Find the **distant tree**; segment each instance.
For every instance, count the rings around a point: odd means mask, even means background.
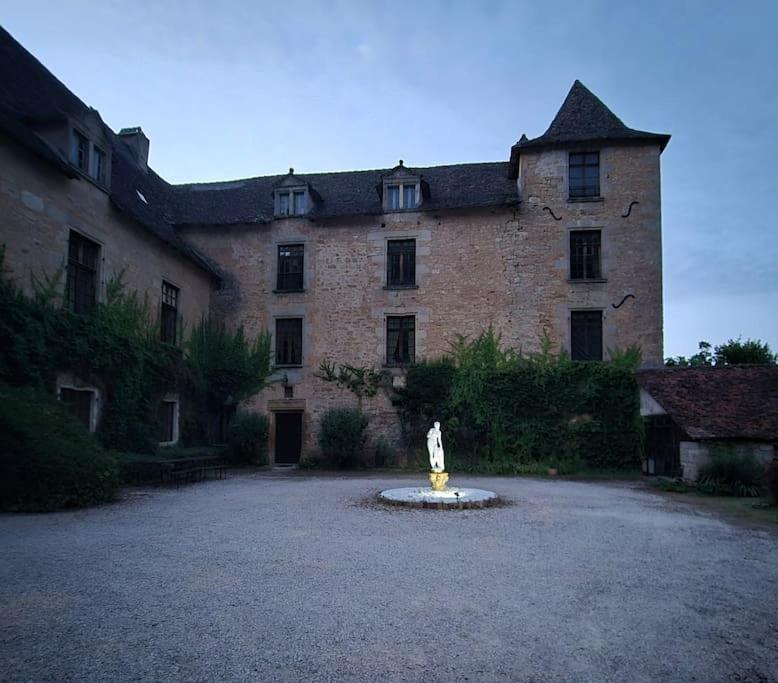
[[[726,343],[715,347],[714,357],[716,365],[755,364],[764,365],[775,364],[778,359],[765,341],[748,339],[744,342],[739,338],[735,340],[731,339]]]
[[[744,342],[740,338],[736,340],[730,339],[726,344],[717,345],[714,349],[708,341],[699,341],[699,349],[697,353],[689,357],[681,356],[665,358],[665,365],[671,367],[695,367],[717,365],[756,364],[776,364],[778,360],[778,355],[772,352],[768,344],[759,340],[748,339]]]
[[[713,364],[713,355],[711,351],[712,345],[706,341],[699,341],[699,349],[697,353],[689,357],[682,356],[670,357],[665,359],[665,366],[690,367],[709,366]]]

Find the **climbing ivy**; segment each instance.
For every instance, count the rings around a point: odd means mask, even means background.
[[[401,416],[409,445],[421,443],[425,429],[433,419],[441,419],[446,430],[447,448],[461,469],[508,473],[527,471],[528,466],[540,463],[570,469],[583,465],[601,468],[629,467],[639,465],[642,446],[642,423],[640,418],[638,392],[633,373],[640,356],[636,350],[611,355],[615,359],[607,363],[573,362],[565,353],[554,353],[546,339],[539,354],[523,354],[516,349],[502,348],[498,336],[490,329],[472,342],[459,337],[448,357],[414,366],[407,374],[406,387],[397,393]]]

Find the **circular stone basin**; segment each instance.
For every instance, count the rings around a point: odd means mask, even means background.
[[[379,493],[379,500],[390,504],[423,508],[479,508],[488,506],[497,502],[498,498],[494,492],[480,489],[451,487],[443,491],[434,491],[428,487],[406,487],[386,490]]]

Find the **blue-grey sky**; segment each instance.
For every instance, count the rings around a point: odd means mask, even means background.
[[[302,172],[392,167],[400,158],[415,166],[508,159],[510,146],[524,133],[533,138],[545,130],[577,77],[631,127],[674,135],[662,158],[665,321],[665,355],[693,354],[700,339],[720,343],[731,337],[759,337],[778,350],[778,234],[774,209],[778,195],[778,2],[736,2],[487,2],[234,2],[24,1],[3,6],[0,22],[114,129],[140,124],[151,140],[150,165],[170,182],[219,180],[284,172],[291,166]]]

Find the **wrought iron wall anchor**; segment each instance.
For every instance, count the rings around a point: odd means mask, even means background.
[[[638,205],[639,205],[639,202],[635,200],[630,203],[628,208],[625,213],[622,214],[622,217],[625,218],[630,216],[633,206]]]
[[[562,220],[562,216],[558,217],[556,216],[551,208],[547,206],[544,206],[543,209],[544,211],[548,211],[550,214],[554,219],[554,220],[558,221]]]
[[[626,294],[619,303],[620,304],[611,304],[614,309],[618,309],[619,308],[624,304],[626,300],[630,298],[635,299],[635,296],[632,294]]]

